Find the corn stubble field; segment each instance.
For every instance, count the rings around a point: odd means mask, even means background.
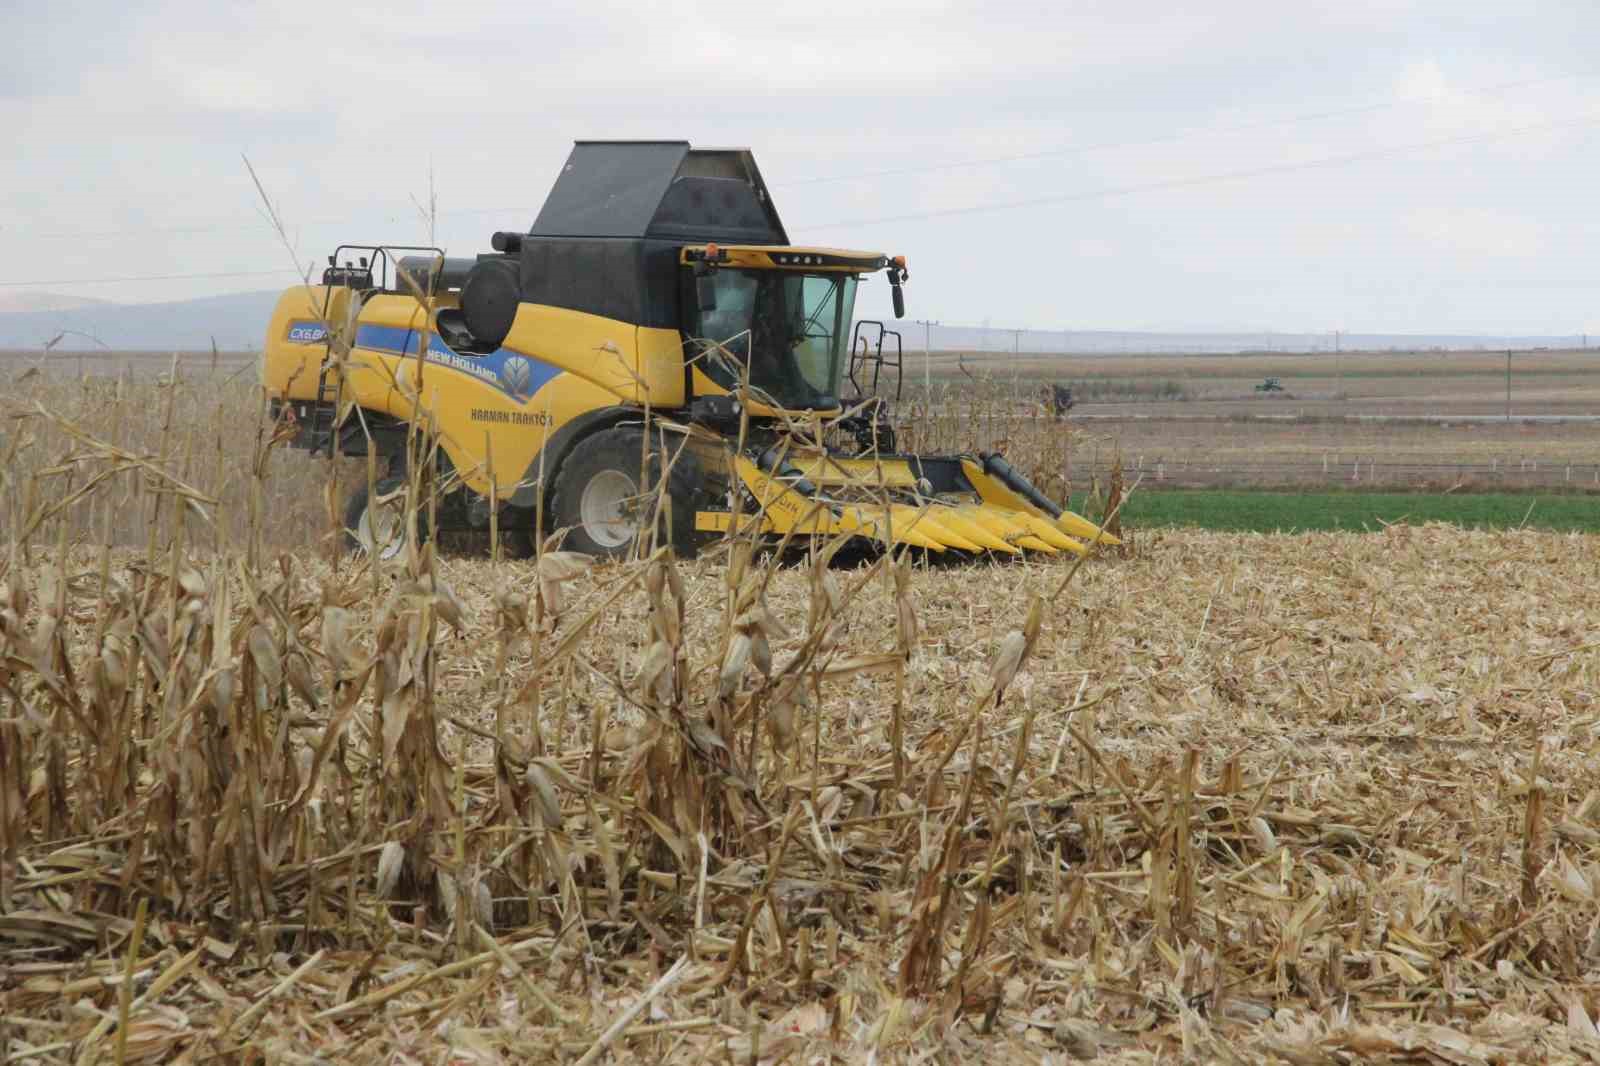
[[[847,570],[801,559],[783,567],[738,548],[596,568],[557,549],[529,562],[414,550],[382,572],[328,552],[327,467],[272,448],[255,397],[181,379],[164,383],[30,381],[7,388],[0,468],[0,1048],[19,1062],[855,1062],[990,1061],[1585,1062],[1600,1059],[1600,770],[1595,537],[1397,526],[1369,535],[1136,534],[1126,556],[930,568],[889,559]],[[990,425],[1047,470],[1060,428],[1041,422]]]

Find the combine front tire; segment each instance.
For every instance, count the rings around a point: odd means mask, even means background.
[[[579,442],[562,463],[553,484],[549,504],[548,524],[553,528],[569,530],[564,547],[601,558],[624,558],[631,554],[657,508],[657,489],[668,459],[654,440],[646,453],[644,431],[640,427],[626,426],[601,431]],[[674,462],[666,493],[671,515],[663,515],[658,526],[656,544],[670,543],[679,558],[692,558],[699,547],[694,518],[702,495],[698,464],[686,451]]]

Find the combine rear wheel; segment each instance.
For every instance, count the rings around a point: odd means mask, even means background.
[[[654,441],[645,452],[643,431],[641,427],[625,426],[602,431],[579,442],[561,464],[552,488],[547,521],[552,528],[569,530],[564,547],[601,558],[620,558],[630,556],[656,510],[658,486],[668,458]],[[656,544],[669,543],[680,558],[694,557],[701,539],[695,530],[695,515],[703,495],[697,462],[685,452],[675,462],[666,488],[671,517],[663,515],[657,530]]]
[[[396,477],[380,479],[375,485],[376,495],[369,497],[368,485],[362,484],[351,495],[345,509],[344,526],[346,542],[352,552],[359,555],[375,556],[379,561],[388,561],[397,557],[405,550],[405,479]],[[426,515],[419,515],[418,530],[419,545],[427,541]]]

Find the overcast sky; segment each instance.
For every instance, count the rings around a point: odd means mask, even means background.
[[[753,147],[793,241],[907,254],[912,318],[1048,328],[1600,333],[1600,228],[1594,191],[1600,165],[1600,5],[1591,0],[1226,0],[1184,5],[1126,0],[944,5],[893,0],[844,3],[383,3],[30,3],[2,0],[6,42],[0,49],[0,282],[46,281],[48,290],[135,303],[272,287],[289,282],[289,254],[265,225],[241,155],[249,155],[306,262],[342,241],[423,241],[428,232],[412,199],[426,200],[432,166],[440,242],[454,255],[485,251],[492,230],[528,228],[574,138],[656,138]],[[170,274],[236,274],[202,279],[73,285],[72,281]],[[861,314],[887,309],[882,280],[863,292]]]

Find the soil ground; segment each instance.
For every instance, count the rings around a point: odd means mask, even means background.
[[[1022,403],[1039,403],[1045,382],[1071,386],[1078,401],[1065,423],[1085,431],[1068,476],[1074,483],[1108,472],[1112,457],[1120,453],[1126,469],[1147,476],[1147,489],[1167,485],[1193,487],[1374,486],[1600,489],[1600,351],[1534,351],[1512,355],[1508,421],[1506,354],[1478,352],[1205,355],[1027,356],[1001,361],[992,354],[934,353],[930,363],[935,390],[970,388],[975,380],[1008,390]],[[908,356],[908,393],[921,394],[921,355]],[[1269,378],[1277,378],[1282,392],[1256,391]]]

